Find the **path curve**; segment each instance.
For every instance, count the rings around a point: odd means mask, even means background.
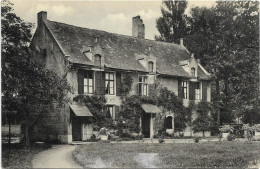
[[[77,164],[76,163],[73,158],[73,150],[77,147],[74,145],[54,145],[51,149],[41,152],[35,156],[35,157],[32,162],[33,169],[34,168],[83,168]]]

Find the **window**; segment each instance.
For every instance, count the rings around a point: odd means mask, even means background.
[[[99,55],[95,55],[94,60],[94,65],[97,66],[101,66],[101,56]]]
[[[195,76],[195,70],[197,70],[193,67],[192,69],[191,67],[191,74],[194,78]]]
[[[141,94],[143,96],[148,96],[148,89],[147,76],[139,76],[139,94]]]
[[[93,89],[93,72],[91,71],[84,71],[84,94],[93,94],[94,90]]]
[[[148,64],[148,70],[149,72],[153,72],[154,63],[151,61],[149,61]]]
[[[195,83],[195,100],[200,100],[200,82],[196,82],[198,83]]]
[[[187,99],[187,81],[182,81],[181,89],[183,93],[183,99]]]
[[[113,72],[111,73],[105,73],[105,90],[106,94],[108,94],[113,95],[114,93],[114,73]]]
[[[106,118],[110,118],[115,119],[115,117],[114,106],[110,105],[107,105],[106,108]]]

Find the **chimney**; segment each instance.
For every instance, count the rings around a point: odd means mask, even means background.
[[[141,19],[139,15],[137,16],[132,18],[132,36],[135,37],[141,38],[144,39],[145,37],[145,25],[143,24],[143,20]]]
[[[42,26],[43,22],[46,22],[47,20],[47,12],[46,11],[42,11],[38,13],[38,24],[37,22],[38,27],[41,26]]]
[[[197,63],[201,64],[201,60],[199,59],[197,59]]]
[[[183,38],[180,38],[180,45],[183,46],[184,46],[183,43]]]

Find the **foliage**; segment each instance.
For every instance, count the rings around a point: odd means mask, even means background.
[[[99,132],[100,135],[108,135],[108,130],[105,128],[101,128]]]
[[[197,132],[202,131],[203,133],[203,137],[205,136],[204,133],[206,131],[210,131],[211,127],[211,123],[212,119],[211,120],[210,113],[212,108],[210,104],[206,101],[202,101],[198,103],[197,108],[197,117],[193,122],[193,128],[194,132]]]
[[[90,111],[94,117],[88,118],[89,122],[93,122],[95,127],[93,127],[98,129],[102,127],[110,127],[112,124],[112,122],[108,121],[110,120],[105,118],[105,114],[104,112],[106,100],[104,96],[99,96],[95,95],[91,96],[87,95],[78,95],[73,98],[73,101],[77,102],[77,104],[81,104],[87,106]]]
[[[201,137],[194,137],[194,142],[197,143],[199,142],[200,138]]]
[[[216,115],[220,114],[220,119],[215,115],[220,124],[233,122],[233,118],[242,117],[243,122],[252,124],[259,123],[260,119],[259,111],[260,103],[258,96],[259,86],[258,68],[259,58],[259,1],[218,1],[216,5],[212,8],[198,7],[191,8],[189,17],[175,17],[175,19],[183,23],[184,18],[188,28],[183,31],[184,44],[191,53],[195,53],[195,57],[201,60],[202,65],[205,66],[208,71],[214,75],[215,79],[212,85],[212,98]],[[156,25],[161,37],[155,39],[172,43],[171,39],[166,37],[173,37],[175,33],[171,31],[173,27],[169,22],[160,22],[160,26]],[[172,17],[171,13],[162,11],[162,16],[158,19]],[[179,36],[178,32],[175,36]]]
[[[236,139],[234,138],[236,138],[234,134],[229,134],[227,137],[228,142],[229,141],[232,141]]]
[[[260,132],[260,124],[257,124],[255,125],[254,126],[255,131]]]
[[[184,13],[187,6],[187,1],[176,1],[171,0],[167,1],[162,1],[163,6],[161,9],[162,17],[159,17],[156,21],[156,26],[160,34],[159,36],[155,36],[155,39],[159,41],[175,42],[175,43],[179,41],[179,39],[184,37],[186,35],[187,29],[185,17],[186,19],[186,17]]]
[[[136,132],[136,133],[140,132],[140,118],[142,114],[142,110],[141,106],[142,104],[147,103],[156,104],[156,100],[150,97],[145,96],[133,95],[131,96],[127,96],[122,102],[122,109],[119,114],[122,116],[122,121],[124,122],[124,126],[131,131]]]
[[[3,98],[2,102],[4,111],[9,112],[15,110],[19,113],[21,113],[26,127],[26,144],[29,145],[29,138],[28,131],[33,122],[34,122],[32,114],[39,114],[53,111],[55,106],[61,107],[68,102],[67,93],[71,89],[65,78],[57,75],[53,72],[46,69],[42,64],[35,62],[33,56],[29,55],[28,48],[29,43],[32,36],[31,31],[33,24],[24,21],[13,12],[12,4],[8,1],[2,1],[1,23],[2,37],[1,35],[2,55],[2,92]]]
[[[131,88],[133,81],[132,77],[132,73],[126,72],[128,73],[122,73],[122,81],[120,91],[121,89],[121,98],[123,98],[127,96],[131,90]]]
[[[164,143],[165,142],[163,138],[161,137],[158,139],[159,143]]]
[[[87,142],[96,142],[100,140],[96,137],[96,135],[95,134],[92,134],[90,139],[87,140]]]
[[[186,111],[188,110],[184,107],[182,99],[180,99],[176,96],[174,92],[171,91],[166,88],[162,88],[158,97],[157,98],[158,105],[162,107],[163,109],[167,111],[174,112],[174,129],[178,131],[182,131],[186,126],[186,124],[190,121],[191,117],[192,111]]]
[[[219,129],[221,133],[229,133],[233,131],[234,129],[232,126],[228,125],[224,125],[219,128]]]

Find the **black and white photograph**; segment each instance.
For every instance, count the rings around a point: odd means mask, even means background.
[[[260,168],[260,121],[259,46],[259,0],[240,1],[194,0],[113,0],[99,0],[95,1],[85,0],[1,0],[1,168],[179,168]]]

